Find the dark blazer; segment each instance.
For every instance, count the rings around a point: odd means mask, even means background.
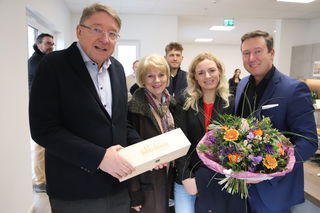
[[[164,213],[169,212],[168,205],[169,186],[167,168],[163,168],[158,170],[148,171],[138,176],[132,178],[128,180],[129,189],[129,193],[131,198],[131,206],[135,206],[142,205],[141,212]],[[133,95],[131,99],[128,104],[128,118],[141,137],[141,138],[146,139],[162,134],[161,130],[151,110],[148,102],[144,92],[144,88],[138,88]],[[173,98],[169,107],[171,113],[174,109],[175,103]],[[135,212],[133,209],[131,212]]]
[[[183,94],[183,93],[187,86],[187,72],[184,71],[179,68],[178,72],[177,73],[176,78],[177,78],[175,83],[175,87],[173,87],[173,83],[172,78],[171,78],[169,86],[168,85],[167,89],[171,95],[173,95],[177,101]]]
[[[293,137],[288,135],[295,146],[295,151],[296,163],[293,171],[282,177],[272,178],[274,179],[266,181],[250,186],[255,188],[263,202],[267,207],[273,210],[287,209],[294,205],[304,202],[304,186],[303,163],[314,154],[317,149],[317,141],[316,126],[313,113],[314,109],[312,103],[310,91],[306,84],[300,81],[291,78],[281,73],[276,69],[274,74],[269,83],[256,109],[260,109],[256,114],[257,117],[263,116],[270,117],[274,128],[284,131],[296,133],[313,139],[312,141],[302,137]],[[248,81],[249,77],[245,77],[239,84],[237,88],[235,103],[235,109],[237,110],[242,93]],[[278,104],[278,106],[272,108],[261,110],[262,105]]]
[[[138,134],[127,124],[127,94],[125,76],[122,65],[114,58],[110,56],[111,64],[109,69],[112,91],[112,120],[102,104],[76,43],[73,43],[69,48],[47,54],[41,62],[31,90],[29,110],[31,135],[36,142],[45,148],[45,155],[47,186],[47,192],[49,197],[66,200],[73,200],[97,198],[105,196],[125,186],[112,176],[98,169],[100,163],[108,147],[118,144],[125,147],[128,141],[132,143],[139,140]]]
[[[196,152],[196,147],[199,141],[201,140],[205,133],[204,107],[202,97],[198,102],[199,112],[197,112],[190,108],[186,111],[182,110],[182,108],[184,101],[179,101],[175,115],[175,119],[176,125],[182,129],[191,143],[191,146],[187,155],[176,160],[176,171],[177,173],[176,182],[181,184],[181,181],[191,177],[195,177],[198,191],[195,206],[195,212],[200,213],[214,212],[221,213],[231,213],[235,212],[240,213],[245,212],[245,200],[241,200],[240,196],[230,194],[225,191],[222,191],[222,186],[217,182],[226,176],[217,173],[211,170],[201,162]],[[225,102],[217,95],[214,106],[214,110],[212,113],[211,120],[219,120],[219,114],[234,114],[234,103],[233,98],[230,98],[229,107],[225,108]]]

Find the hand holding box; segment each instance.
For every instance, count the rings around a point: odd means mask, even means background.
[[[125,177],[119,179],[121,182],[135,176],[152,169],[157,165],[169,162],[178,158],[185,155],[188,151],[191,144],[180,128],[162,134],[127,147],[119,150],[119,154],[124,158],[130,162],[135,169],[135,171],[129,175]]]

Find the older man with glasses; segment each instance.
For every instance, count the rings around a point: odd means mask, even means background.
[[[78,40],[66,49],[46,55],[41,62],[31,90],[29,111],[31,135],[36,142],[45,147],[45,156],[47,184],[47,193],[49,197],[52,213],[86,213],[90,212],[99,213],[128,213],[130,209],[130,201],[126,183],[120,183],[118,179],[131,173],[134,169],[131,164],[119,155],[118,151],[129,144],[137,143],[141,140],[139,136],[127,122],[127,90],[124,69],[120,62],[111,56],[116,44],[121,26],[121,21],[116,11],[110,7],[100,4],[94,4],[84,9],[76,30]]]

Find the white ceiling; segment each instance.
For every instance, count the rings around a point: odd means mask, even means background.
[[[102,0],[101,3],[108,5],[114,8],[121,14],[135,14],[146,15],[150,14],[159,15],[171,15],[178,16],[178,42],[193,42],[195,38],[202,37],[209,37],[214,39],[213,44],[238,44],[241,36],[246,32],[257,29],[265,30],[272,33],[275,29],[275,23],[277,19],[309,19],[320,18],[320,0],[315,0],[314,2],[307,4],[277,2],[276,0]],[[81,13],[83,8],[98,1],[95,0],[64,0],[71,11],[77,13]],[[234,18],[236,28],[228,32],[208,31],[212,25],[222,25],[225,18]]]

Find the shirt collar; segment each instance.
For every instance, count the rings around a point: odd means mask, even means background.
[[[272,67],[267,73],[262,80],[257,86],[264,82],[267,82],[272,78],[275,71],[275,68],[273,64]],[[253,84],[251,85],[255,85],[255,80],[253,76],[251,75],[250,74],[249,81]]]

